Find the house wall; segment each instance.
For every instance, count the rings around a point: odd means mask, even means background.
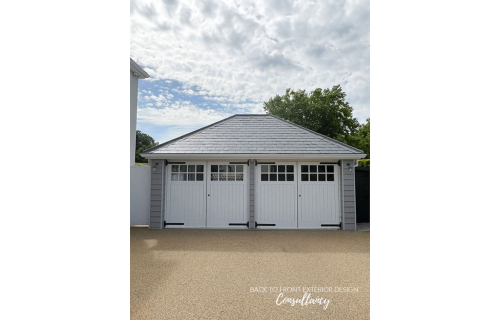
[[[135,165],[130,168],[130,225],[149,225],[150,215],[150,205],[151,173],[151,169],[149,166],[141,165]]]
[[[353,160],[341,160],[341,199],[342,221],[342,229],[346,231],[356,231],[356,219],[355,196],[355,169]],[[350,172],[350,167],[352,169]]]
[[[130,166],[135,165],[135,156],[136,134],[137,108],[138,92],[138,81],[139,81],[138,77],[134,76],[134,74],[131,70],[130,75]]]

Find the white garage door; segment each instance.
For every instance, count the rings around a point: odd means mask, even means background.
[[[241,164],[231,164],[228,162],[210,162],[208,166],[210,169],[210,178],[207,182],[208,189],[207,204],[207,227],[234,228],[245,228],[248,221],[248,213],[247,204],[248,166]],[[243,224],[239,226],[233,224]]]
[[[270,225],[267,227],[284,228],[297,228],[297,188],[296,163],[287,163],[286,162],[273,164],[258,164],[256,169],[257,173],[255,181],[256,185],[256,194],[255,219],[259,226],[266,227],[261,225]]]
[[[167,223],[166,228],[185,227],[206,227],[206,178],[205,174],[206,170],[204,162],[189,162],[185,164],[169,164],[167,167],[167,182],[166,203],[165,222]]]
[[[260,164],[256,165],[255,190],[255,219],[260,228],[314,228],[337,227],[340,223],[339,167],[335,164],[284,162],[270,164]],[[248,166],[243,164],[231,164],[227,162],[186,162],[186,164],[168,164],[167,169],[166,209],[165,214],[166,228],[189,227],[245,228],[249,219],[248,208]]]
[[[298,182],[298,228],[315,228],[334,227],[340,225],[340,209],[339,192],[338,165],[334,164],[306,163],[299,163],[300,173],[300,178]]]

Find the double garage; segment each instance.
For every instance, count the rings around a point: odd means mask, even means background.
[[[361,151],[271,115],[236,115],[143,152],[152,167],[150,229],[175,228],[295,228],[328,228],[348,230],[355,230],[354,168],[357,161],[365,156]]]

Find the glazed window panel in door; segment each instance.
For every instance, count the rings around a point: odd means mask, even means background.
[[[261,181],[279,181],[277,182],[286,181],[294,181],[294,165],[261,165],[261,172],[260,177]]]
[[[313,182],[323,182],[325,181],[332,182],[336,181],[334,176],[335,174],[334,164],[329,164],[327,165],[301,165],[301,181],[308,182],[308,181]]]
[[[212,181],[244,181],[244,165],[211,165],[211,172],[210,176]]]
[[[204,181],[204,165],[171,165],[171,181]]]
[[[236,168],[236,181],[244,181],[244,166],[242,165],[237,165]]]

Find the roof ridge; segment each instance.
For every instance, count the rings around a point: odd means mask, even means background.
[[[319,133],[306,128],[292,122],[276,116],[271,114],[268,115],[288,124],[290,124],[304,130],[314,134],[325,140],[330,141],[332,141],[346,147],[361,153],[363,153],[363,151],[359,149],[353,147],[334,139]]]

